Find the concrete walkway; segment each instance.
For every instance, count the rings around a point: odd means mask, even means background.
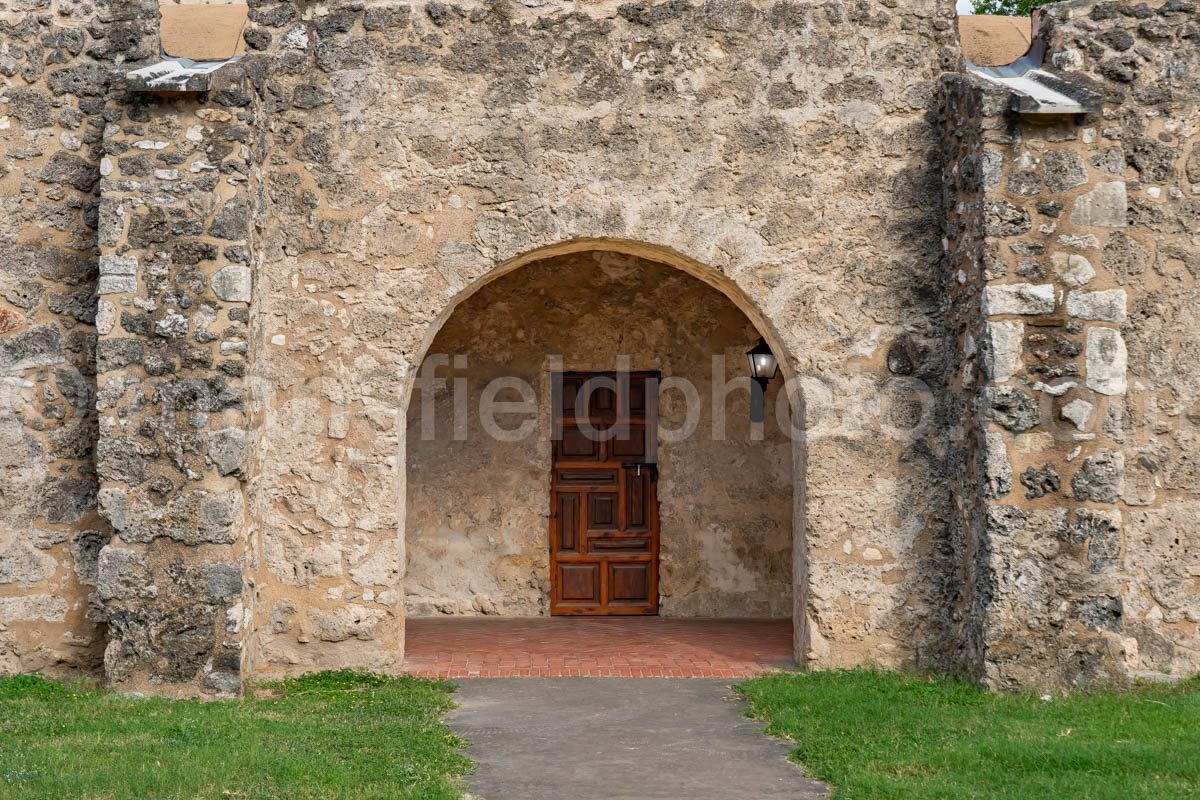
[[[731,692],[728,681],[701,679],[518,678],[461,680],[455,698],[460,706],[447,718],[452,730],[472,744],[464,752],[478,764],[466,781],[468,796],[477,800],[613,800],[808,800],[828,796],[822,784],[811,780],[787,760],[788,743],[764,735],[759,724],[742,715],[746,705]]]

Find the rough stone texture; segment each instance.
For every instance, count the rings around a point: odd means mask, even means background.
[[[1122,680],[1142,670],[1200,670],[1192,531],[1200,490],[1200,344],[1194,323],[1200,296],[1197,9],[1189,2],[1131,6],[1076,0],[1044,10],[1048,66],[1099,88],[1105,107],[1087,118],[1021,120],[1003,93],[961,73],[950,0],[901,0],[884,4],[758,0],[520,5],[251,1],[246,60],[220,69],[208,94],[170,99],[128,95],[121,74],[158,57],[152,0],[39,1],[0,8],[0,365],[7,413],[0,415],[0,670],[96,668],[103,645],[108,679],[127,688],[228,695],[244,677],[339,666],[394,670],[402,658],[407,508],[424,478],[410,471],[405,416],[417,367],[455,308],[492,279],[547,258],[598,250],[651,260],[708,283],[735,304],[778,353],[807,436],[792,445],[791,576],[798,658],[819,667],[868,663],[956,668],[996,687],[1067,687]],[[1083,431],[1061,413],[1078,400],[1095,407]]]
[[[793,576],[798,656],[819,665],[932,663],[945,639],[944,535],[950,499],[939,428],[918,421],[947,416],[938,289],[937,138],[927,122],[938,72],[957,66],[951,3],[922,0],[890,7],[734,2],[517,6],[351,5],[296,10],[291,4],[252,3],[248,40],[270,64],[271,156],[264,166],[262,264],[254,276],[261,349],[253,378],[264,390],[259,465],[252,479],[265,554],[295,569],[282,577],[263,563],[256,575],[259,630],[254,669],[264,675],[328,665],[393,669],[404,642],[398,574],[409,561],[405,585],[421,586],[416,560],[406,558],[405,467],[409,448],[395,410],[407,408],[416,367],[454,307],[486,282],[533,260],[574,251],[604,250],[649,258],[711,283],[733,301],[778,350],[819,432],[794,454],[793,526]],[[349,602],[380,612],[369,640],[317,641],[315,619]],[[411,472],[407,494],[420,496],[424,477]]]
[[[0,669],[104,668],[110,681],[132,688],[223,694],[239,691],[246,521],[240,480],[235,445],[246,425],[240,380],[245,373],[248,312],[244,290],[227,305],[207,291],[208,275],[230,261],[246,272],[250,244],[229,242],[228,206],[250,190],[249,101],[244,72],[228,72],[205,102],[162,103],[128,95],[123,72],[158,58],[156,2],[105,0],[90,6],[56,2],[0,11],[0,134],[5,149],[0,168],[0,246],[4,264],[0,293],[24,315],[24,324],[0,338],[0,354],[10,407],[0,423],[11,463],[5,467],[0,545],[4,566],[0,594],[54,591],[66,611],[31,622],[18,615],[0,616]],[[52,575],[27,551],[22,538],[56,559]],[[242,199],[239,211],[245,227],[248,204]]]
[[[1041,467],[1030,466],[1020,475],[1020,483],[1026,487],[1025,499],[1030,501],[1059,491],[1061,484],[1060,477],[1053,464],[1047,464]]]
[[[661,523],[660,613],[665,616],[722,617],[790,617],[792,604],[791,543],[792,447],[776,418],[779,385],[770,385],[762,440],[751,440],[746,384],[731,393],[723,405],[723,438],[713,440],[713,357],[723,359],[724,381],[744,377],[744,352],[759,336],[744,314],[717,290],[677,270],[627,255],[589,253],[550,259],[496,280],[459,306],[433,342],[426,367],[447,355],[436,375],[447,383],[439,390],[417,388],[408,413],[408,472],[406,609],[410,615],[449,614],[539,615],[547,613],[549,590],[546,540],[551,503],[547,476],[550,467],[548,358],[560,358],[558,369],[588,371],[610,369],[621,355],[632,356],[631,369],[659,371],[667,386],[684,378],[693,385],[703,406],[691,420],[680,390],[665,392],[661,402],[658,493]],[[515,441],[494,441],[483,429],[479,414],[481,393],[491,380],[512,376],[535,390],[536,414],[496,416],[504,430],[515,430],[528,419],[528,433]],[[467,379],[469,420],[465,430],[454,424],[454,379]],[[610,320],[620,320],[620,333],[601,335]],[[467,357],[466,367],[454,368],[449,354]],[[670,435],[691,425],[696,427],[680,442]],[[856,549],[883,544],[862,536]],[[517,400],[516,389],[507,389],[500,399]],[[436,423],[425,439],[423,421]]]
[[[105,295],[115,322],[99,336],[101,443],[97,451],[100,507],[116,534],[99,557],[99,580],[105,586],[143,586],[141,590],[104,596],[110,627],[104,665],[109,680],[128,686],[171,684],[218,695],[238,692],[243,658],[243,630],[251,603],[243,578],[253,555],[246,550],[254,526],[246,513],[242,467],[250,437],[243,378],[247,372],[251,243],[247,197],[255,181],[246,127],[258,119],[247,72],[231,66],[216,82],[211,102],[198,106],[126,102],[104,132],[104,148],[116,161],[100,183],[99,242],[102,262],[114,276],[136,270],[136,278]]]
[[[1198,242],[1195,236],[1200,188],[1185,166],[1197,149],[1199,47],[1196,8],[1190,2],[1127,6],[1079,1],[1045,7],[1041,34],[1048,44],[1047,64],[1102,88],[1104,110],[1081,119],[1023,119],[1009,111],[1008,97],[989,84],[958,76],[943,79],[948,266],[955,295],[950,320],[959,333],[959,386],[968,396],[964,441],[981,449],[958,485],[965,592],[958,632],[963,667],[996,688],[1030,684],[1051,688],[1124,682],[1130,675],[1164,669],[1187,673],[1200,669],[1198,628],[1181,613],[1167,614],[1160,600],[1200,575],[1200,555],[1186,545],[1192,525],[1181,521],[1184,508],[1196,517],[1200,482],[1166,476],[1190,474],[1199,384],[1193,336],[1182,319],[1197,312]],[[996,315],[1022,314],[1025,342],[1014,367],[1006,342],[1002,369],[995,368]],[[1020,477],[1025,496],[998,494],[994,464],[1007,462]],[[1019,280],[1052,279],[1040,302]],[[1028,176],[1041,164],[1042,187]]]
[[[1122,453],[1108,450],[1101,450],[1084,459],[1072,479],[1072,489],[1077,500],[1107,503],[1115,503],[1120,499],[1123,493],[1124,458]]]
[[[985,478],[984,495],[990,499],[999,499],[1007,495],[1012,489],[1012,471],[1003,437],[998,433],[987,430],[985,447],[980,450],[984,461],[982,472]]]
[[[99,271],[97,223],[102,135],[112,113],[108,100],[116,65],[147,59],[155,48],[153,0],[101,0],[90,4],[52,2],[0,3],[0,382],[0,662],[0,673],[23,671],[98,671],[106,641],[105,615],[94,595],[96,552],[111,534],[97,511],[96,314]]]

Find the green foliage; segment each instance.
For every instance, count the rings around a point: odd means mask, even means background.
[[[1035,8],[1056,1],[1054,0],[973,0],[974,14],[980,14],[1010,16],[1029,16]]]
[[[208,702],[129,697],[96,691],[81,691],[35,676],[0,678],[0,796],[8,800],[60,800],[64,798],[228,800],[371,800],[380,799],[449,800],[460,796],[452,777],[464,773],[470,762],[456,751],[461,744],[440,721],[451,706],[449,683],[337,670],[262,685],[259,695],[237,700]]]
[[[768,733],[788,738],[796,745],[792,756],[812,774],[833,784],[835,798],[862,800],[928,800],[946,798],[987,798],[991,800],[1180,800],[1197,797],[1200,773],[1200,681],[1192,680],[1170,687],[1139,687],[1128,693],[1107,692],[1042,699],[1036,696],[988,694],[968,684],[950,679],[924,679],[890,673],[856,670],[766,676],[738,687],[751,703],[751,714],[768,722]]]
[[[1050,4],[1056,0],[971,0],[976,14],[998,14],[1002,17],[1028,17],[1036,7]]]
[[[32,698],[48,699],[65,696],[70,693],[68,688],[61,683],[36,675],[21,675],[0,679],[0,700]]]

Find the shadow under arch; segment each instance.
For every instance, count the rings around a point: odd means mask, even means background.
[[[801,421],[791,425],[792,457],[792,503],[793,647],[794,659],[800,667],[806,664],[810,647],[808,604],[808,578],[806,537],[807,453],[803,427],[805,405],[794,357],[771,320],[734,280],[718,270],[671,248],[639,241],[610,238],[576,238],[535,248],[499,262],[455,293],[431,322],[412,363],[414,368],[405,377],[401,393],[400,419],[404,419],[411,403],[417,376],[438,334],[461,305],[487,285],[523,267],[554,257],[594,251],[616,253],[637,257],[676,269],[716,289],[744,314],[776,355],[793,418]],[[407,556],[404,545],[407,533],[407,431],[402,423],[397,468],[400,485],[401,508],[399,537],[402,551],[402,580],[407,570]]]

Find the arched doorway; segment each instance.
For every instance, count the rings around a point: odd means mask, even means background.
[[[465,292],[439,322],[428,345],[407,406],[404,609],[412,648],[426,618],[543,617],[552,611],[562,572],[553,568],[549,532],[555,521],[554,383],[556,374],[601,375],[623,370],[654,375],[659,381],[654,485],[659,506],[653,609],[665,619],[797,619],[796,642],[804,639],[803,590],[803,442],[792,435],[784,376],[768,385],[766,418],[760,427],[749,423],[745,349],[772,332],[737,288],[720,274],[669,252],[634,243],[573,242],[505,263]]]

